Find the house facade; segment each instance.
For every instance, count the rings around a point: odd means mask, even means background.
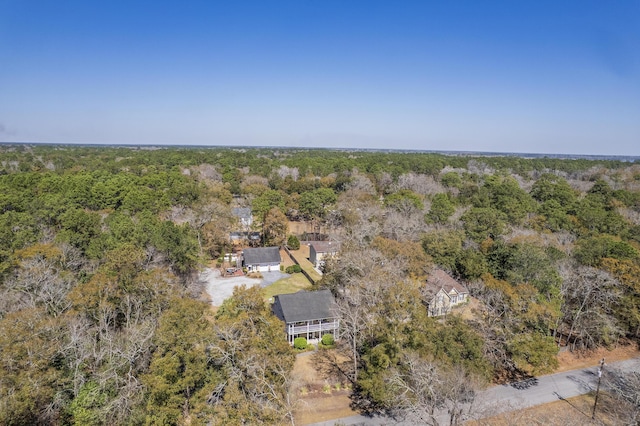
[[[295,339],[299,337],[305,337],[309,343],[318,343],[324,334],[332,334],[336,338],[339,331],[339,319],[337,318],[335,301],[329,289],[318,291],[301,291],[291,294],[283,294],[274,296],[274,302],[272,306],[272,312],[285,323],[285,329],[289,343],[293,345]]]
[[[440,316],[448,314],[454,307],[464,303],[469,299],[469,292],[467,288],[455,280],[443,270],[435,269],[429,276],[424,289],[425,303],[427,304],[429,316]]]
[[[242,253],[242,266],[246,268],[248,272],[260,272],[279,271],[281,260],[279,247],[263,247],[259,248],[247,248]]]
[[[249,230],[253,222],[253,218],[251,209],[247,207],[236,207],[232,209],[232,214],[238,219],[243,230],[245,231]]]
[[[309,243],[309,259],[316,269],[320,269],[324,265],[324,261],[328,256],[332,256],[337,254],[340,248],[340,244],[338,242],[324,241],[314,241]]]

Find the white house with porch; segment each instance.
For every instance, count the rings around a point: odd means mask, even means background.
[[[283,294],[274,296],[274,302],[272,306],[272,312],[285,323],[285,329],[287,334],[288,342],[293,345],[295,339],[299,337],[305,337],[309,343],[318,343],[324,334],[332,334],[336,339],[339,329],[339,319],[337,318],[335,301],[329,289],[318,291],[301,291],[291,294]]]

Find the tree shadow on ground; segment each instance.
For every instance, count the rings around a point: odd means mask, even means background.
[[[511,383],[510,382],[510,386],[518,390],[525,390],[538,385],[538,379],[534,377],[531,377],[524,380],[519,381]]]
[[[316,371],[324,377],[349,382],[353,386],[350,397],[351,401],[350,405],[351,409],[358,412],[362,415],[371,417],[384,415],[385,416],[390,415],[385,409],[372,402],[353,381],[353,361],[336,349],[332,350],[319,350],[312,354],[312,361]]]
[[[345,380],[351,382],[352,380],[352,362],[341,354],[337,349],[320,349],[311,354],[313,366],[319,374],[326,378],[335,378],[339,381]]]

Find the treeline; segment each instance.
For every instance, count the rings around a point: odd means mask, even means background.
[[[456,422],[463,404],[483,382],[546,373],[554,368],[558,344],[584,350],[640,337],[640,167],[633,163],[611,161],[469,157],[432,154],[291,149],[151,148],[2,145],[0,153],[0,424],[278,423],[291,421],[295,402],[290,371],[294,359],[281,329],[257,290],[239,290],[214,314],[201,299],[198,267],[230,250],[229,231],[259,231],[264,245],[282,244],[288,239],[288,220],[304,220],[343,244],[339,257],[327,263],[321,286],[330,288],[338,299],[343,324],[342,343],[350,362],[343,368],[355,384],[363,407],[411,414],[418,421],[433,421],[436,408],[446,408]],[[439,321],[426,316],[424,281],[434,266],[445,270],[469,287],[478,304],[469,316]],[[255,219],[250,229],[244,229],[232,213],[233,207],[250,207]]]

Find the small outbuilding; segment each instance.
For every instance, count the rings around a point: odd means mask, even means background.
[[[313,264],[315,268],[321,268],[324,264],[326,258],[330,256],[335,256],[340,249],[340,243],[331,241],[314,241],[309,243],[309,261]]]
[[[259,248],[247,248],[242,253],[242,266],[246,268],[250,272],[262,272],[279,271],[281,260],[279,247],[263,247]]]
[[[283,294],[274,296],[274,302],[272,306],[272,312],[285,323],[285,328],[289,343],[293,345],[295,338],[304,337],[310,343],[318,343],[324,334],[333,334],[336,338],[339,330],[339,320],[336,313],[336,305],[333,296],[329,290],[320,290],[318,291],[301,291],[291,294]]]

